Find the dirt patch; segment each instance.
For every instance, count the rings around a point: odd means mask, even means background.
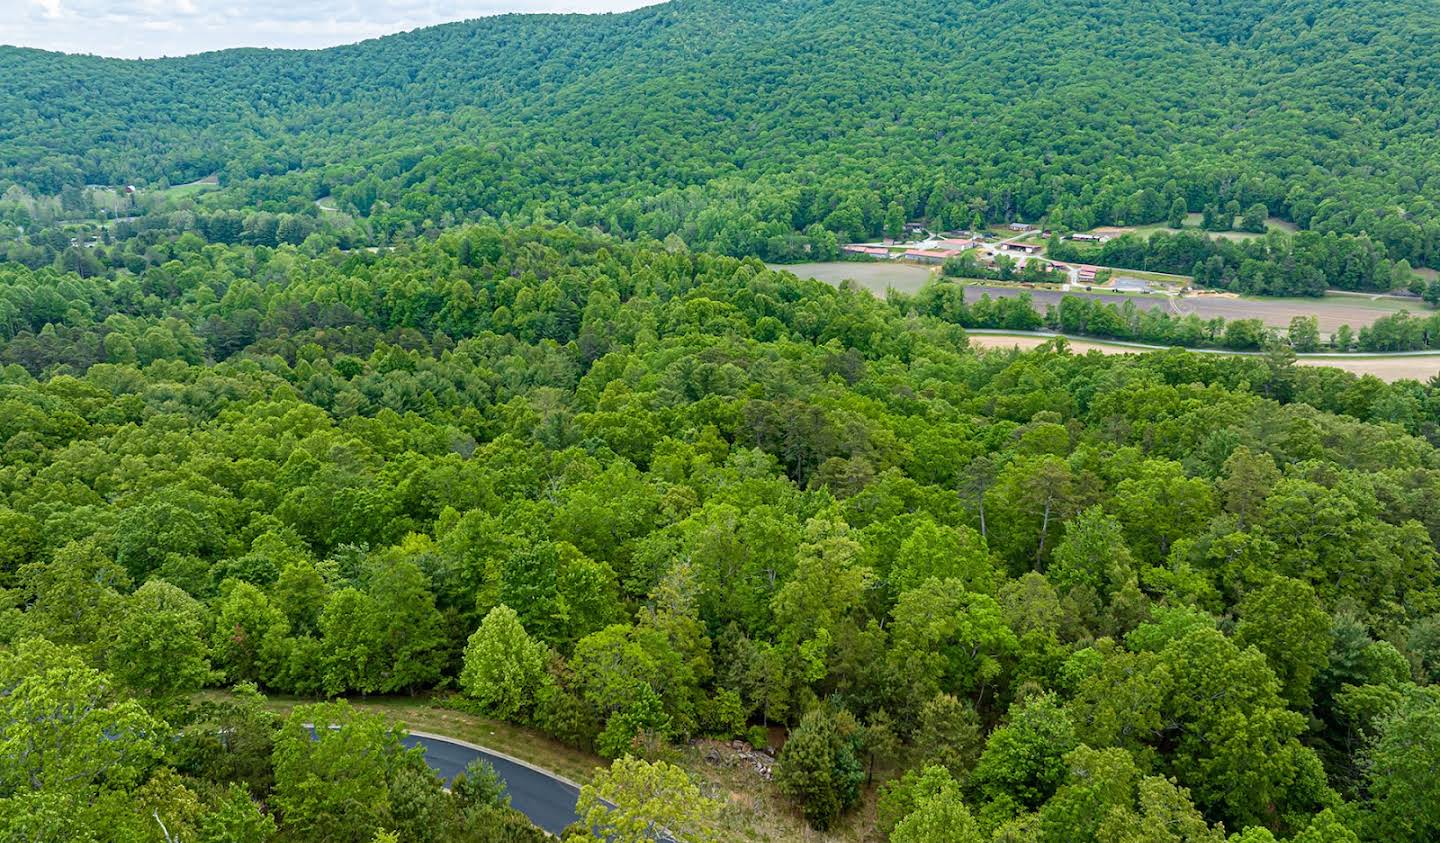
[[[1383,381],[1390,382],[1408,379],[1424,382],[1440,374],[1440,356],[1413,356],[1409,357],[1347,358],[1302,358],[1296,362],[1301,366],[1325,366],[1342,369],[1360,375],[1373,375]]]
[[[1051,341],[1054,338],[1039,336],[972,334],[967,335],[971,347],[985,350],[1006,349],[1031,350]],[[1144,354],[1146,350],[1073,339],[1066,337],[1067,346],[1072,353],[1083,354],[1093,350],[1106,354]]]

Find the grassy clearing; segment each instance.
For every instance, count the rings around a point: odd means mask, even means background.
[[[1199,214],[1188,214],[1185,231],[1198,231],[1213,237],[1238,241],[1252,239],[1263,236],[1261,233],[1236,231],[1207,232],[1200,228],[1203,217]],[[1155,232],[1162,231],[1169,233],[1177,233],[1181,229],[1174,229],[1163,223],[1131,227],[1129,231],[1147,237]],[[1282,231],[1288,233],[1295,233],[1300,229],[1293,223],[1275,217],[1267,218],[1266,226],[1269,231]]]
[[[1193,276],[1117,268],[1112,268],[1112,278],[1127,277],[1167,284],[1186,286],[1192,284]]]
[[[218,190],[218,184],[206,182],[197,182],[173,187],[157,192],[162,196],[174,200],[190,198],[203,193]]]

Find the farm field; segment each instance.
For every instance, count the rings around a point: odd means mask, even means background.
[[[1297,365],[1338,368],[1359,375],[1372,375],[1383,381],[1392,382],[1407,379],[1425,381],[1440,374],[1440,354],[1432,355],[1409,355],[1330,357],[1300,356],[1297,360]],[[969,336],[970,346],[981,349],[1033,349],[1050,340],[1049,336],[1022,334],[984,334],[971,332]],[[1144,348],[1067,337],[1067,343],[1072,352],[1082,354],[1095,350],[1107,355],[1146,353]],[[1215,351],[1207,351],[1202,353],[1228,353]]]
[[[769,264],[772,269],[790,272],[801,278],[812,278],[837,287],[843,280],[851,280],[875,294],[883,296],[888,288],[912,295],[934,276],[930,269],[909,264],[893,262],[867,262],[833,261],[783,265]]]
[[[994,297],[1008,297],[1030,292],[1038,309],[1057,304],[1064,295],[1090,295],[1107,302],[1117,304],[1129,301],[1142,308],[1161,308],[1177,315],[1195,314],[1204,320],[1222,316],[1227,320],[1257,318],[1273,328],[1287,328],[1295,316],[1316,316],[1320,333],[1328,336],[1345,323],[1357,330],[1381,317],[1404,310],[1419,311],[1426,309],[1422,302],[1385,297],[1372,299],[1358,296],[1329,296],[1321,298],[1272,298],[1205,295],[1177,298],[1159,295],[1130,295],[1036,290],[976,284],[967,286],[967,297],[988,294]]]
[[[1176,314],[1194,313],[1203,319],[1221,317],[1228,319],[1258,318],[1271,327],[1287,328],[1293,316],[1316,315],[1321,334],[1329,335],[1345,323],[1357,330],[1381,317],[1405,310],[1420,312],[1426,309],[1422,302],[1390,297],[1367,298],[1353,295],[1334,295],[1321,298],[1270,298],[1209,295],[1175,298],[1159,295],[1133,295],[1034,289],[978,283],[966,285],[966,297],[977,298],[985,293],[993,297],[1012,297],[1029,292],[1039,310],[1057,304],[1064,295],[1089,295],[1114,305],[1129,301],[1142,308],[1162,308]],[[848,278],[879,296],[890,288],[906,293],[916,292],[934,275],[929,269],[896,263],[821,262],[790,265],[771,265],[775,269],[837,285]]]

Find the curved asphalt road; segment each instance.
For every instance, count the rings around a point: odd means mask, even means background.
[[[412,732],[403,739],[406,746],[423,748],[426,762],[449,784],[469,763],[478,758],[489,762],[506,785],[513,807],[527,816],[535,825],[557,836],[568,826],[579,820],[574,808],[580,791],[575,783],[517,759],[454,739],[420,732]]]

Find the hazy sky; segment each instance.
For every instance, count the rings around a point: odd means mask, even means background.
[[[622,11],[652,4],[657,0],[0,0],[0,44],[133,58],[180,55],[239,46],[310,48],[330,46],[440,23],[508,12],[601,12]]]

